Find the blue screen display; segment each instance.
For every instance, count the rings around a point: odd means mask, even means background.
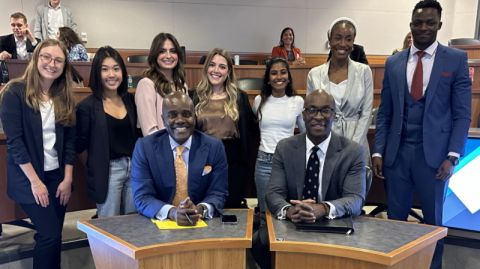
[[[454,173],[450,179],[444,203],[443,214],[443,225],[447,227],[476,231],[480,232],[480,138],[469,138],[467,141],[464,156],[460,159],[460,163],[455,168]]]

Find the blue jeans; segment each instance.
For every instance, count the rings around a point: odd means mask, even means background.
[[[103,204],[97,204],[97,211],[98,217],[105,217],[131,213],[136,212],[134,204],[131,186],[130,171],[131,165],[131,161],[130,157],[122,157],[114,160],[110,160],[110,165],[108,189],[106,199]]]
[[[264,152],[259,149],[257,156],[255,171],[255,179],[257,194],[258,205],[260,209],[260,212],[264,212],[267,208],[266,203],[265,196],[272,169],[272,162],[273,154]]]

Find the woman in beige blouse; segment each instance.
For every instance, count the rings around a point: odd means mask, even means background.
[[[186,92],[187,88],[185,81],[185,73],[183,68],[183,64],[180,60],[183,56],[179,43],[173,35],[169,33],[160,33],[154,38],[152,42],[148,59],[149,68],[144,73],[144,78],[140,80],[136,88],[135,101],[137,109],[138,119],[138,124],[141,129],[144,136],[163,129],[164,125],[161,117],[162,113],[162,105],[163,97],[173,91],[181,91]]]
[[[195,110],[197,117],[197,128],[206,133],[222,140],[226,152],[228,164],[228,172],[229,196],[224,208],[231,208],[246,207],[245,199],[247,182],[253,177],[253,169],[248,169],[254,166],[249,162],[251,155],[251,149],[256,149],[258,145],[254,145],[254,137],[258,136],[258,125],[255,124],[255,118],[248,100],[247,94],[237,88],[233,67],[233,63],[231,57],[227,51],[216,48],[211,51],[207,57],[202,73],[202,77],[195,91],[193,100],[195,104]]]

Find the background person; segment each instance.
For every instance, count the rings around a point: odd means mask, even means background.
[[[18,59],[27,60],[30,52],[31,54],[40,40],[35,38],[30,30],[28,25],[26,16],[19,12],[17,12],[10,15],[10,25],[12,29],[12,34],[6,35],[0,37],[0,60],[14,59]]]
[[[42,40],[49,38],[56,39],[58,31],[60,27],[68,27],[77,32],[77,25],[73,18],[72,11],[71,13],[70,9],[62,5],[60,0],[49,0],[47,5],[42,5],[38,7],[36,11],[36,15],[34,27],[34,36],[39,39]]]
[[[58,33],[58,40],[64,43],[67,47],[69,52],[68,57],[69,61],[88,61],[88,56],[87,51],[85,47],[78,36],[71,28],[67,27],[60,27]]]
[[[295,37],[293,29],[291,27],[287,27],[282,30],[280,38],[279,46],[273,47],[271,57],[282,57],[288,61],[292,64],[306,64],[305,60],[302,56],[300,49],[294,46]]]

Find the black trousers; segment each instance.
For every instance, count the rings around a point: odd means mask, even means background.
[[[60,269],[60,263],[62,236],[62,232],[66,208],[65,206],[60,205],[60,201],[55,196],[59,183],[63,180],[61,171],[57,169],[51,171],[45,172],[45,177],[43,181],[47,188],[49,193],[49,205],[45,208],[35,204],[21,204],[22,209],[24,210],[34,225],[36,232],[34,238],[36,242],[33,255],[33,269]]]
[[[246,194],[246,189],[248,178],[248,163],[246,159],[242,157],[241,143],[240,139],[232,139],[228,140],[222,140],[225,149],[228,165],[228,190],[229,194],[226,201],[224,208],[246,208],[246,204],[245,200]]]

